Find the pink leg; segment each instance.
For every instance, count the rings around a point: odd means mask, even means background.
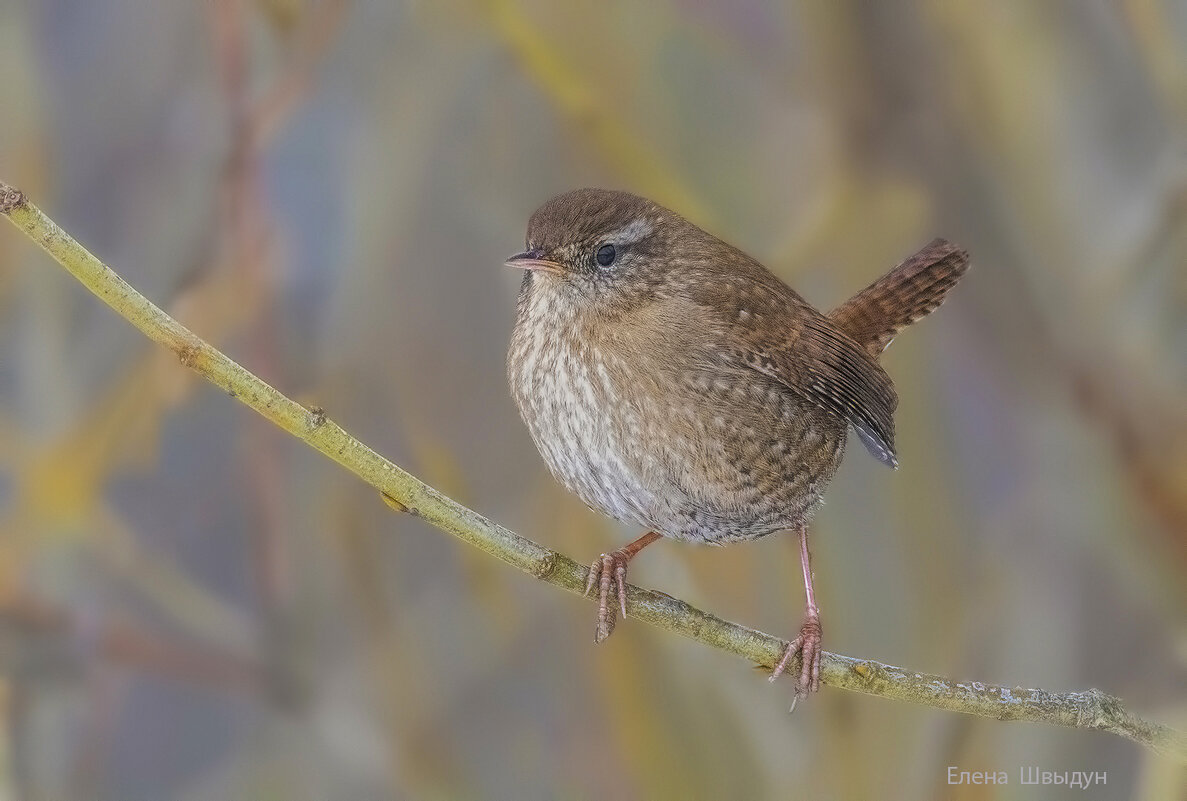
[[[808,529],[804,523],[797,530],[799,538],[800,554],[806,597],[806,610],[804,620],[799,634],[789,645],[770,677],[773,681],[784,672],[797,652],[801,654],[801,670],[796,685],[796,702],[800,696],[819,689],[822,629],[820,624],[819,609],[815,601],[807,539]],[[796,705],[793,700],[792,709]]]
[[[585,592],[587,596],[596,584],[599,589],[598,602],[598,621],[594,640],[599,643],[606,639],[613,630],[615,623],[614,608],[610,603],[613,585],[617,586],[618,604],[622,618],[626,618],[626,579],[627,565],[643,548],[659,539],[661,535],[654,532],[648,532],[633,542],[609,554],[603,554],[591,564]]]

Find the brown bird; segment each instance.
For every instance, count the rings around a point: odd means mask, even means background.
[[[849,426],[878,461],[896,467],[893,414],[898,396],[877,358],[899,330],[936,309],[967,268],[968,253],[941,239],[934,241],[829,314],[822,314],[755,260],[654,202],[623,192],[582,188],[548,200],[529,220],[525,249],[506,264],[525,270],[507,362],[510,387],[528,429],[552,474],[591,508],[649,531],[623,548],[601,556],[591,564],[586,592],[599,587],[597,642],[609,637],[615,622],[614,591],[624,618],[628,561],[660,537],[719,545],[791,529],[797,531],[806,595],[806,618],[770,678],[780,676],[797,652],[803,656],[795,696],[819,689],[821,626],[814,595],[807,540],[808,522],[842,459]]]

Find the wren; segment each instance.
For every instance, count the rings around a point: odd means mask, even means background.
[[[796,530],[807,599],[802,627],[773,670],[772,681],[800,654],[796,696],[819,689],[822,628],[814,593],[807,539],[808,524],[842,458],[849,428],[879,462],[897,467],[894,437],[895,390],[878,357],[899,331],[937,308],[968,267],[968,253],[939,238],[828,314],[821,313],[754,259],[654,202],[623,192],[581,188],[550,199],[529,220],[525,250],[505,262],[524,271],[507,364],[511,391],[531,436],[554,477],[596,511],[648,530],[641,538],[592,562],[585,593],[598,588],[597,642],[610,636],[617,612],[626,617],[626,571],[631,558],[661,537],[718,545]]]

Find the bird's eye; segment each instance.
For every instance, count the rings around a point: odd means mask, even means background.
[[[616,257],[616,250],[613,244],[605,244],[598,249],[596,253],[596,260],[599,265],[603,267],[608,267],[613,263]]]

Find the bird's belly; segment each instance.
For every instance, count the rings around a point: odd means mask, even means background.
[[[551,473],[566,487],[592,508],[618,520],[653,527],[653,511],[657,503],[654,483],[655,459],[634,447],[630,436],[637,431],[638,421],[629,408],[616,405],[619,401],[578,356],[558,349],[555,353],[531,354],[510,376],[514,394],[530,433]]]
[[[680,539],[718,544],[759,538],[806,522],[819,504],[823,492],[840,463],[845,443],[845,426],[811,408],[802,408],[794,399],[783,399],[772,405],[757,404],[736,410],[733,416],[716,412],[709,398],[685,407],[677,411],[685,418],[670,429],[689,433],[667,438],[663,445],[667,453],[665,460],[682,468],[674,475],[677,492],[668,496],[665,525],[670,536]]]
[[[715,398],[687,394],[674,403],[670,392],[649,392],[646,384],[634,384],[629,399],[612,380],[596,354],[557,351],[526,354],[512,363],[511,386],[533,439],[553,475],[590,507],[616,519],[646,527],[678,540],[717,543],[756,538],[796,525],[810,515],[840,461],[846,428],[781,396],[755,398],[742,414],[715,413]]]

